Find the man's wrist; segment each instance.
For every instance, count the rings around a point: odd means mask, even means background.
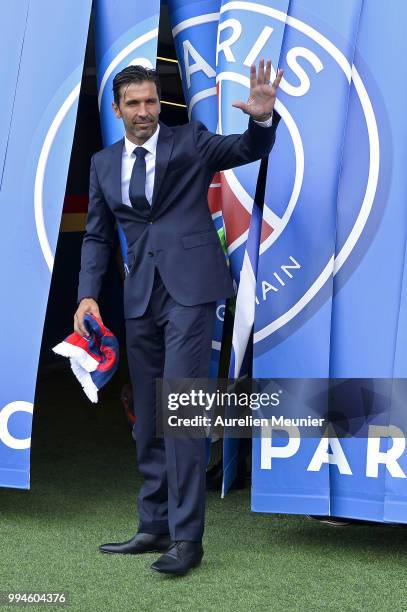
[[[257,125],[262,127],[263,128],[268,128],[272,126],[274,121],[274,112],[270,113],[272,114],[269,114],[267,119],[260,121],[256,118],[252,117],[253,122]]]
[[[87,300],[91,300],[97,303],[97,300],[94,298],[90,296],[85,296],[78,299],[77,304],[79,305],[82,301]]]
[[[270,113],[260,116],[252,116],[252,119],[257,122],[265,122],[269,120],[272,116],[272,113]]]

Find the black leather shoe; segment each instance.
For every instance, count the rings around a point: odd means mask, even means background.
[[[145,533],[138,533],[131,539],[122,543],[107,543],[100,546],[99,551],[103,553],[132,554],[139,554],[153,552],[162,552],[168,549],[172,543],[169,535],[160,535]]]
[[[172,543],[171,547],[155,562],[151,566],[152,569],[158,572],[180,576],[186,574],[190,569],[200,565],[203,555],[203,548],[201,542],[185,541],[177,541]]]

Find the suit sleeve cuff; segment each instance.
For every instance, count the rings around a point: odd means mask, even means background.
[[[272,112],[270,117],[268,120],[264,121],[257,121],[253,119],[254,123],[255,123],[260,126],[266,128],[271,127],[273,120],[273,112]]]

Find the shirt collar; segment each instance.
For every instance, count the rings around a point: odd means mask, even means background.
[[[159,131],[161,126],[158,124],[156,130],[150,138],[141,146],[147,150],[147,151],[155,156],[156,152]],[[134,150],[138,145],[136,145],[132,142],[125,136],[125,149],[128,156],[131,156]]]

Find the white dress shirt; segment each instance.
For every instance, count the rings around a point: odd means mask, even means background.
[[[122,157],[121,180],[122,202],[126,205],[132,207],[129,196],[129,186],[134,163],[136,158],[134,151],[137,146],[125,136]],[[158,137],[160,126],[158,125],[156,130],[152,136],[141,146],[149,152],[145,155],[146,169],[146,178],[145,195],[151,207],[154,184],[155,172],[156,153]],[[262,122],[256,121],[257,124],[263,127],[270,127],[272,122],[272,116],[267,120]]]
[[[129,195],[129,186],[134,163],[136,158],[134,151],[137,146],[126,137],[125,138],[122,156],[121,182],[122,192],[122,202],[131,207]],[[145,155],[146,169],[146,185],[145,189],[146,197],[151,206],[153,192],[155,173],[156,150],[158,137],[160,126],[158,125],[156,130],[152,136],[141,146],[149,152]]]

